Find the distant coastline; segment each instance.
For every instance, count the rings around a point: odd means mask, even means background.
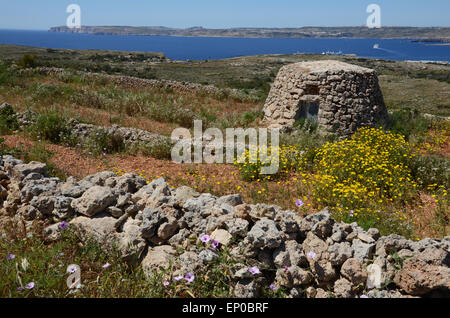
[[[374,38],[381,39],[414,39],[419,42],[440,42],[445,43],[450,42],[450,27],[384,27],[377,29],[371,29],[362,26],[358,27],[313,27],[291,28],[239,28],[217,29],[209,29],[201,27],[194,27],[185,29],[164,27],[160,26],[146,27],[116,26],[83,26],[77,29],[71,29],[66,26],[59,26],[50,28],[50,32],[76,33],[100,35],[131,35],[154,36],[206,37],[227,37],[250,38],[365,38],[370,39]]]
[[[450,46],[444,45],[432,45],[440,42],[418,41],[412,38],[406,39],[390,39],[338,38],[270,38],[219,37],[179,36],[156,36],[106,35],[40,31],[16,31],[0,30],[0,44],[17,45],[46,48],[51,51],[57,49],[119,51],[152,52],[162,52],[169,60],[185,61],[194,60],[199,61],[223,59],[244,56],[271,54],[318,54],[322,55],[355,57],[402,61],[408,60],[423,61],[441,61],[450,62]]]

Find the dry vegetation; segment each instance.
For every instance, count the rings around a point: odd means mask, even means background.
[[[0,70],[0,100],[12,104],[16,112],[31,109],[42,114],[55,114],[57,120],[72,118],[85,122],[108,126],[114,124],[143,129],[168,136],[175,127],[183,126],[191,128],[193,119],[202,119],[209,127],[251,127],[259,124],[263,102],[270,83],[279,68],[284,64],[307,59],[321,59],[325,57],[308,55],[248,57],[217,61],[183,63],[154,63],[119,61],[120,53],[114,52],[102,63],[91,59],[100,52],[84,51],[73,51],[73,65],[63,57],[67,50],[50,51],[43,49],[27,49],[28,53],[41,54],[37,61],[42,65],[67,67],[67,76],[54,77],[35,74],[24,76],[9,68],[12,61],[17,62],[17,47],[0,46],[0,55],[5,61]],[[243,178],[243,168],[234,165],[178,164],[146,155],[126,152],[92,155],[85,149],[36,137],[43,132],[29,130],[18,132],[18,127],[2,114],[2,153],[10,153],[27,161],[35,160],[49,163],[51,174],[64,178],[69,175],[81,178],[99,171],[110,170],[120,174],[134,172],[150,180],[163,176],[172,187],[187,185],[199,191],[220,195],[241,193],[245,202],[275,204],[302,214],[314,213],[334,201],[332,194],[318,190],[318,184],[327,178],[320,170],[316,156],[326,151],[325,142],[338,142],[321,138],[313,131],[299,130],[296,136],[282,136],[282,145],[306,152],[305,157],[294,163],[277,179],[263,178],[256,175],[252,178]],[[400,222],[395,227],[376,221],[377,216],[365,225],[379,227],[383,234],[400,233],[411,238],[442,237],[449,234],[448,188],[449,184],[449,144],[450,128],[447,121],[435,122],[423,118],[417,113],[426,112],[437,115],[449,115],[450,87],[448,82],[450,67],[446,66],[347,58],[339,58],[348,62],[375,68],[382,74],[380,81],[388,107],[392,110],[390,131],[395,135],[392,139],[408,148],[415,154],[414,159],[405,162],[405,175],[414,179],[414,189],[409,189],[406,198],[383,203],[387,212],[399,218]],[[144,88],[132,90],[112,84],[106,80],[90,81],[70,70],[83,65],[85,69],[101,68],[104,62],[118,67],[112,73],[128,74],[135,72],[138,76],[148,67],[153,77],[213,84],[219,87],[231,87],[260,96],[260,102],[246,102],[227,97],[216,97],[168,90]],[[105,261],[105,256],[94,259],[97,269],[93,276],[103,274],[100,263]],[[402,189],[403,175],[394,180],[398,189]],[[365,193],[357,199],[372,203],[369,194]],[[367,150],[378,165],[377,154],[369,146]],[[151,295],[162,295],[160,289],[146,291]],[[109,295],[103,290],[93,290],[94,295]],[[376,182],[381,180],[382,174],[372,176]],[[342,219],[350,221],[347,209]],[[304,204],[296,207],[296,200],[302,200]],[[189,291],[201,295],[201,285],[197,291]],[[118,275],[119,269],[107,275]],[[386,167],[394,172],[397,167]],[[134,294],[141,295],[136,288]],[[365,213],[363,209],[355,213]],[[391,150],[397,154],[395,147]]]

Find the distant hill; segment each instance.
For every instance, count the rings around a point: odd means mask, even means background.
[[[65,26],[51,27],[50,32],[61,32],[118,35],[177,36],[220,37],[237,37],[260,38],[397,38],[395,39],[404,38],[432,41],[445,42],[450,41],[450,27],[384,27],[377,29],[370,29],[366,27],[313,27],[291,28],[240,28],[218,29],[208,29],[201,27],[195,27],[183,29],[158,26],[148,27],[114,26],[83,26],[78,29],[71,29]]]

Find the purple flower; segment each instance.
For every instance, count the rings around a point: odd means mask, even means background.
[[[35,287],[35,283],[33,282],[28,283],[25,287],[25,288],[30,290],[34,288]]]
[[[66,222],[64,221],[60,223],[59,222],[58,227],[62,230],[68,229],[66,228],[70,225]]]
[[[184,276],[180,275],[175,277],[174,278],[175,281],[179,281],[183,279],[183,277]]]
[[[354,216],[354,212],[352,209],[349,213],[349,216],[352,217]]]
[[[289,271],[289,267],[287,266],[286,265],[284,269],[286,270],[284,271]]]
[[[71,265],[67,268],[67,272],[70,273],[75,273],[77,270],[77,266],[75,265]]]
[[[164,286],[168,286],[171,284],[167,281],[166,281],[164,282],[163,283]]]
[[[208,235],[206,234],[201,237],[201,241],[204,243],[208,243],[210,241],[211,237]]]
[[[276,291],[278,288],[273,284],[272,283],[269,287],[272,291]]]
[[[260,274],[260,271],[258,267],[255,266],[250,268],[249,269],[248,271],[252,274],[255,275],[257,274]]]
[[[217,240],[213,240],[212,245],[211,243],[212,248],[216,249],[219,245],[220,244]]]
[[[15,255],[13,254],[8,254],[7,259],[7,260],[11,260],[15,258]]]
[[[308,258],[313,259],[316,257],[316,253],[312,251],[310,251],[307,255]]]
[[[25,289],[22,287],[18,287],[17,289],[18,291],[22,291]]]
[[[370,298],[366,295],[361,295],[360,298]]]
[[[295,203],[297,207],[302,207],[304,204],[305,203],[301,200],[296,200],[296,203]]]
[[[190,283],[194,281],[195,277],[193,273],[188,273],[188,275],[187,273],[185,277],[184,277],[186,281]]]
[[[104,269],[105,269],[111,266],[111,264],[109,263],[107,263],[101,267]]]

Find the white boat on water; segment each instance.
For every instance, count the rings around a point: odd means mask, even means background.
[[[322,55],[343,55],[343,52],[341,51],[336,52],[332,51],[325,51],[327,52],[322,52]]]

